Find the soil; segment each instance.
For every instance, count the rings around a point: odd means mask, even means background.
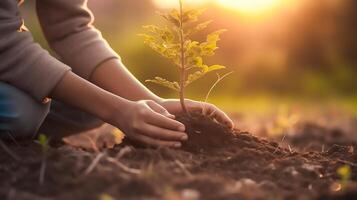
[[[231,130],[206,117],[195,115],[191,118],[184,116],[177,117],[179,121],[184,122],[190,139],[179,149],[169,149],[165,148],[157,149],[139,147],[127,140],[111,149],[106,150],[99,153],[90,152],[67,145],[48,149],[46,162],[45,181],[41,186],[39,179],[43,155],[40,145],[34,142],[27,142],[19,144],[8,142],[0,145],[0,199],[31,200],[53,199],[58,200],[108,200],[113,199],[138,200],[142,199],[149,200],[163,199],[168,200],[215,200],[260,199],[264,200],[297,199],[301,200],[310,199],[357,199],[357,143],[350,140],[333,142],[336,138],[324,133],[332,131],[317,127],[312,140],[307,129],[300,129],[307,132],[294,138],[287,138],[294,150],[290,148],[283,148],[281,144],[257,137],[247,132],[242,132],[238,130]],[[351,170],[351,177],[347,183],[341,185],[341,179],[337,173],[337,169],[347,164]],[[312,148],[301,150],[304,144],[320,142],[317,149]],[[326,149],[321,150],[321,143],[327,143]],[[343,137],[343,133],[338,133],[339,137]]]

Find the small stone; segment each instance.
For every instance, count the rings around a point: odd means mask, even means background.
[[[181,195],[182,199],[185,200],[199,200],[201,195],[200,196],[200,192],[196,190],[192,189],[184,189],[183,191],[182,189]]]

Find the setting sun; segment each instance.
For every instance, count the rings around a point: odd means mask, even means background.
[[[217,3],[222,6],[228,8],[234,9],[243,13],[250,14],[258,14],[263,12],[268,11],[278,6],[283,1],[281,0],[216,0]]]
[[[290,2],[290,0],[197,0],[193,1],[185,1],[185,4],[187,4],[191,6],[199,6],[203,4],[214,4],[225,8],[228,9],[234,10],[242,14],[244,14],[250,16],[256,16],[263,15],[274,10],[287,2]],[[168,8],[177,7],[178,5],[178,1],[176,0],[154,0],[152,1],[156,4],[155,5],[161,8]]]

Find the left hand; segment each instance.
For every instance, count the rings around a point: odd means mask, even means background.
[[[186,99],[185,102],[186,108],[187,106],[188,111],[197,111],[202,112],[203,115],[207,115],[212,117],[218,121],[220,123],[226,125],[230,128],[232,129],[234,128],[234,124],[232,120],[228,117],[226,113],[221,110],[214,105],[213,104]],[[183,112],[179,99],[161,99],[157,102],[162,106],[170,113],[174,115],[179,114]]]

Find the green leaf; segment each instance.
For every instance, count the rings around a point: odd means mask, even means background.
[[[179,82],[172,82],[160,77],[154,77],[156,78],[151,80],[147,80],[144,82],[149,82],[161,85],[162,86],[163,86],[176,91],[179,91],[180,87],[178,83]]]
[[[42,134],[41,133],[38,137],[38,141],[41,146],[43,149],[43,150],[47,150],[48,146],[48,139],[46,135]]]
[[[195,9],[183,11],[183,23],[188,23],[197,21],[199,16],[203,14],[206,10],[205,8],[201,9]]]
[[[204,66],[202,57],[198,57],[200,56],[196,57],[191,57],[187,58],[187,64],[188,68],[192,68],[196,67],[199,68],[203,68]]]
[[[208,67],[208,66],[201,63],[200,62],[201,66],[200,67],[199,66],[200,70],[188,75],[188,77],[185,83],[185,86],[187,86],[197,80],[201,78],[207,74],[207,73],[223,69],[225,69],[225,66],[219,65],[213,65]],[[198,60],[200,60],[199,58]]]
[[[195,81],[203,77],[206,74],[202,71],[197,71],[193,73],[188,75],[187,79],[184,85],[185,87],[189,85]]]
[[[158,12],[156,12],[166,20],[172,24],[176,27],[180,27],[180,14],[178,10],[174,9],[172,10],[167,14]]]
[[[175,35],[172,30],[165,26],[166,27],[161,28],[157,26],[153,25],[146,25],[148,26],[143,26],[143,28],[152,34],[152,35],[157,37],[160,38],[167,43],[173,42],[175,38]]]
[[[206,73],[207,73],[218,70],[224,69],[227,67],[220,65],[211,65],[213,66],[209,66],[207,69]]]
[[[187,40],[184,45],[185,52],[185,56],[188,57],[195,57],[199,56],[201,51],[200,44],[199,42],[195,41]]]
[[[163,56],[169,59],[174,63],[179,66],[180,45],[179,43],[175,41],[175,36],[173,32],[168,27],[160,28],[156,26],[152,25],[144,26],[144,28],[151,34],[140,34],[138,35],[144,38],[144,43],[157,52]]]
[[[210,42],[216,42],[220,40],[220,35],[228,30],[224,29],[220,29],[222,30],[218,30],[212,33],[207,36],[207,41]]]
[[[200,44],[201,49],[203,57],[204,56],[213,56],[215,54],[215,50],[218,49],[217,44],[217,43],[220,39],[220,35],[224,32],[226,32],[226,30],[222,29],[223,30],[219,30],[212,33],[207,36],[206,42]]]
[[[211,20],[209,21],[207,21],[199,24],[192,28],[187,30],[186,32],[186,36],[189,36],[198,32],[202,30],[203,30],[208,27],[208,25],[213,21]]]
[[[45,145],[47,144],[47,136],[43,134],[40,134],[38,140],[40,144],[44,146]]]
[[[337,172],[341,178],[342,182],[347,182],[351,177],[351,170],[350,166],[346,165],[344,165],[340,167],[337,170]]]

